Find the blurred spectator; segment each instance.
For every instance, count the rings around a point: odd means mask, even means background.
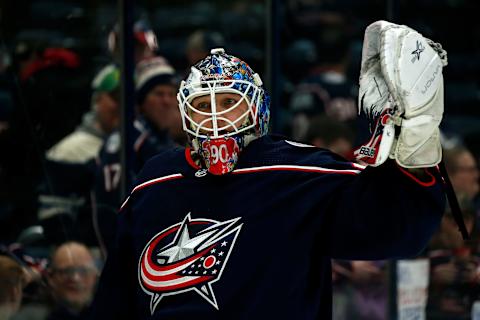
[[[135,158],[134,168],[130,168],[128,173],[133,179],[148,159],[168,148],[172,148],[180,144],[185,144],[186,136],[182,129],[182,122],[176,98],[177,84],[175,71],[163,57],[156,57],[149,59],[145,59],[136,66],[136,92],[137,114],[134,124],[134,146]],[[113,239],[116,214],[121,203],[119,183],[121,174],[120,153],[120,132],[114,132],[107,140],[100,152],[97,162],[97,174],[95,184],[96,214],[102,250],[105,254],[106,249]]]
[[[347,313],[351,304],[351,288],[350,281],[352,270],[351,261],[332,260],[332,320],[347,320]]]
[[[23,244],[19,243],[13,243],[7,246],[4,245],[0,246],[0,254],[4,254],[9,256],[17,262],[22,265],[25,271],[25,278],[27,283],[30,284],[33,282],[39,282],[44,274],[48,263],[47,257],[39,257],[31,255]]]
[[[80,57],[77,53],[69,49],[55,46],[44,40],[34,38],[18,39],[14,53],[13,66],[18,82],[21,96],[17,102],[19,121],[32,127],[27,133],[36,135],[32,138],[41,150],[49,148],[73,129],[84,110],[84,105],[88,92],[84,87],[88,81],[79,70],[82,65]],[[25,131],[25,126],[20,129]]]
[[[42,249],[38,250],[33,256],[21,243],[13,243],[7,246],[0,244],[0,255],[5,255],[13,260],[22,267],[24,275],[24,283],[21,306],[20,308],[12,318],[12,320],[44,320],[48,312],[48,300],[49,295],[46,284],[43,277],[46,273],[46,269],[48,262],[47,253]],[[0,283],[0,288],[3,286]],[[3,319],[0,314],[0,319]]]
[[[19,309],[21,304],[23,288],[26,283],[26,275],[24,270],[21,265],[10,257],[0,255],[0,320],[9,320]]]
[[[211,49],[225,46],[225,42],[224,38],[221,33],[213,31],[198,30],[189,35],[187,40],[186,49],[186,56],[189,66],[196,64],[200,60],[204,58],[209,54]],[[187,73],[191,72],[187,69]]]
[[[474,157],[468,149],[462,146],[458,146],[453,148],[444,150],[444,157],[445,165],[454,189],[457,194],[463,194],[473,200],[478,194],[480,186],[479,185],[479,173],[478,166]]]
[[[157,39],[155,34],[151,28],[145,20],[139,20],[134,23],[133,31],[134,39],[134,59],[135,65],[142,60],[150,58],[155,56],[158,48],[158,44]],[[113,29],[110,33],[108,37],[108,47],[110,51],[113,56],[115,61],[119,60],[120,51],[119,42],[119,33],[120,29],[118,24],[116,24]]]
[[[98,277],[98,271],[91,253],[85,245],[75,242],[67,242],[58,247],[52,254],[51,265],[49,269],[48,280],[51,291],[55,301],[55,305],[47,320],[52,320],[87,319],[88,316],[90,303],[93,297]]]
[[[81,62],[78,54],[68,49],[54,46],[48,42],[41,42],[34,36],[28,39],[20,37],[16,42],[10,65],[2,65],[5,61],[1,52],[2,68],[6,67],[0,74],[0,148],[4,151],[0,160],[0,239],[9,242],[13,241],[20,230],[35,222],[38,196],[37,189],[43,174],[42,160],[44,151],[73,130],[85,108],[84,101],[88,102],[88,97],[84,94],[82,73],[78,72]]]
[[[289,62],[285,66],[283,71],[289,80],[291,80],[295,85],[304,78],[306,74],[308,74],[312,67],[317,64],[318,59],[318,55],[316,47],[313,41],[309,39],[297,39],[290,43],[285,52],[283,58]]]
[[[357,129],[357,85],[347,77],[347,71],[349,64],[350,41],[342,24],[334,23],[321,29],[316,42],[318,62],[310,68],[308,76],[298,84],[291,97],[289,108],[293,115],[292,124],[292,135],[294,139],[299,140],[305,139],[310,118],[323,113],[332,119],[348,123],[356,133]]]
[[[67,136],[46,152],[46,178],[43,193],[39,196],[40,206],[38,216],[44,228],[47,240],[55,243],[62,242],[68,239],[81,239],[90,244],[96,244],[91,218],[90,191],[93,184],[95,172],[95,159],[107,135],[117,128],[119,121],[119,69],[112,65],[103,68],[94,79],[92,85],[93,92],[92,97],[92,110],[84,116],[82,124],[73,132]]]
[[[353,288],[351,305],[347,319],[370,320],[386,320],[388,308],[388,284],[387,261],[352,261],[352,275],[351,280]]]
[[[480,260],[473,250],[469,243],[465,243],[461,235],[458,231],[458,227],[449,209],[447,209],[441,223],[439,231],[435,234],[430,243],[428,255],[430,259],[430,284],[428,297],[427,314],[428,319],[454,320],[469,319],[473,301],[480,299]],[[475,221],[473,205],[468,196],[459,194],[459,201],[464,221],[469,232],[473,230]]]
[[[338,261],[336,260],[332,262],[333,279],[333,320],[384,320],[388,319],[388,284],[387,261]]]
[[[309,122],[306,137],[306,142],[317,147],[328,149],[342,156],[347,159],[351,159],[354,139],[354,134],[349,126],[342,122],[328,117],[324,115],[313,117]]]
[[[150,145],[168,145],[169,143],[159,141],[174,139],[177,143],[181,144],[185,143],[186,136],[182,128],[182,122],[180,113],[178,107],[176,96],[178,84],[175,71],[163,57],[157,57],[156,58],[145,60],[137,65],[136,70],[136,100],[138,111],[138,122],[144,122],[143,129],[144,135],[153,136],[157,136],[159,142],[155,143],[150,143]],[[150,157],[159,151],[148,152],[147,157]],[[148,159],[140,159],[140,166]],[[134,146],[141,148],[143,144]],[[146,136],[141,140],[145,140]]]

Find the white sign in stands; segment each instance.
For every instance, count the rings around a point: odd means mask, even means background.
[[[416,260],[399,260],[397,266],[397,294],[398,320],[426,320],[425,312],[428,298],[429,272],[429,259],[418,259]]]

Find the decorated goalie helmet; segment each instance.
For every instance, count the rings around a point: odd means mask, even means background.
[[[240,152],[253,140],[267,134],[269,119],[269,97],[264,88],[260,76],[251,69],[248,64],[236,57],[226,54],[223,48],[211,49],[211,54],[193,66],[187,79],[181,83],[178,95],[179,106],[182,117],[183,127],[188,134],[191,145],[203,168],[216,175],[226,174],[234,169]]]

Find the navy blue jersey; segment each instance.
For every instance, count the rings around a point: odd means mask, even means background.
[[[189,150],[178,149],[165,152],[147,162],[131,194],[121,209],[115,245],[109,255],[100,282],[94,306],[95,319],[331,319],[331,258],[346,259],[382,259],[412,256],[421,250],[439,224],[444,206],[443,192],[435,176],[429,173],[429,181],[420,182],[390,161],[380,167],[366,169],[346,161],[326,150],[304,146],[268,135],[254,141],[242,152],[236,169],[228,175],[213,176],[198,168],[189,158]]]
[[[119,185],[121,174],[120,153],[121,139],[119,131],[116,131],[107,138],[105,143],[101,149],[97,161],[97,175],[95,188],[97,195],[97,199],[103,205],[107,205],[111,207],[116,211],[121,202],[119,189]],[[144,118],[140,117],[134,122],[134,142],[135,162],[131,175],[138,173],[148,159],[169,148],[173,148],[175,144],[166,131],[161,131],[155,130]]]
[[[109,136],[100,151],[97,160],[97,166],[95,178],[95,198],[96,210],[95,219],[98,229],[101,244],[108,247],[113,240],[115,226],[115,221],[118,209],[121,203],[120,192],[121,165],[120,160],[120,153],[121,139],[120,134],[117,130]],[[133,181],[135,176],[140,170],[148,159],[169,148],[173,148],[175,144],[166,131],[157,131],[144,117],[140,117],[135,120],[134,127],[134,150],[135,154],[134,163],[134,167],[129,174]]]

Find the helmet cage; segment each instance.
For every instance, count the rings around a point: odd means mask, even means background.
[[[249,81],[241,80],[208,80],[204,81],[197,81],[190,84],[182,83],[177,97],[179,102],[180,110],[182,115],[183,129],[190,135],[195,138],[208,139],[213,139],[233,136],[246,131],[253,130],[257,135],[261,135],[258,123],[258,113],[264,100],[264,90]],[[241,97],[235,104],[219,112],[216,103],[216,94],[229,93],[237,94]],[[210,106],[212,108],[208,111],[197,110],[191,103],[195,98],[206,95],[210,96]],[[234,119],[229,119],[226,115],[239,107],[245,100],[248,108]],[[192,118],[194,114],[201,115],[203,119],[199,123]]]

